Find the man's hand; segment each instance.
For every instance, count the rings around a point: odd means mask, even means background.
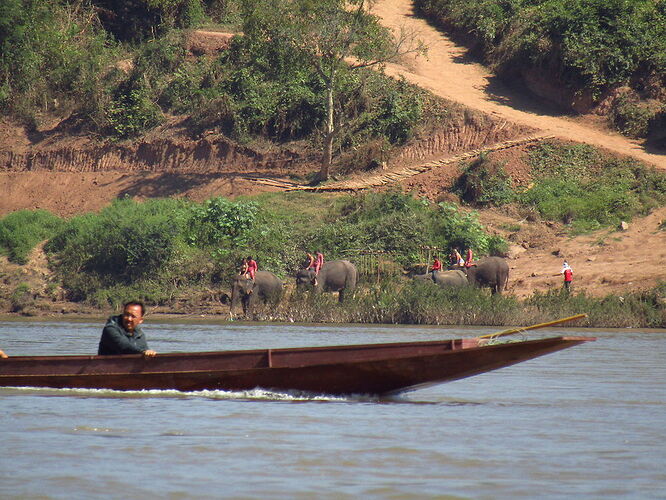
[[[143,353],[144,357],[152,357],[156,355],[157,353],[156,351],[148,349],[149,350],[144,351]]]

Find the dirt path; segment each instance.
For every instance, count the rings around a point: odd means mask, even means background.
[[[509,284],[510,292],[520,297],[525,297],[538,290],[543,292],[562,286],[562,276],[552,276],[560,271],[563,260],[567,260],[574,269],[574,288],[580,290],[586,290],[590,295],[601,296],[613,293],[621,296],[631,291],[649,289],[661,282],[666,284],[666,231],[660,229],[660,225],[666,218],[666,207],[662,207],[646,217],[633,220],[626,231],[601,230],[591,234],[571,238],[560,236],[550,243],[542,245],[538,248],[518,249],[509,260],[511,278]]]
[[[464,48],[457,45],[441,32],[431,26],[424,20],[414,16],[412,2],[408,0],[379,0],[374,9],[385,25],[395,29],[402,26],[416,33],[429,46],[427,58],[409,58],[401,65],[394,64],[387,67],[387,73],[394,76],[403,76],[409,81],[429,90],[435,94],[511,122],[535,128],[543,134],[593,145],[666,169],[666,155],[653,154],[647,151],[637,142],[595,125],[586,117],[565,117],[539,100],[507,88],[485,67],[469,59]],[[552,275],[560,271],[563,259],[567,259],[574,268],[574,287],[600,297],[610,293],[622,294],[634,290],[651,288],[660,282],[666,282],[666,232],[658,228],[666,218],[666,206],[644,218],[634,220],[627,231],[599,231],[593,234],[570,238],[563,233],[532,239],[527,249],[516,245],[509,261],[511,269],[510,292],[523,298],[538,290],[543,291],[562,286],[562,277]],[[489,213],[481,213],[482,222],[487,225],[501,227],[503,221]],[[543,232],[543,227],[536,223],[535,230]]]
[[[666,169],[666,155],[654,154],[647,151],[637,142],[616,133],[596,129],[581,118],[557,116],[557,112],[547,107],[541,102],[507,88],[484,66],[469,60],[465,48],[456,45],[445,35],[414,14],[411,0],[379,0],[373,9],[386,26],[396,29],[402,26],[418,34],[419,38],[428,46],[427,58],[407,58],[402,65],[391,64],[387,68],[387,73],[393,76],[400,76],[440,96],[512,122],[536,128],[547,134],[604,148],[619,154],[631,156],[647,163]]]

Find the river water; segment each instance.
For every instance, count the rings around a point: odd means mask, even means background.
[[[581,330],[555,328],[535,331],[529,338],[557,335],[597,335],[598,340],[500,370],[386,399],[363,397],[305,397],[261,391],[180,393],[175,391],[131,392],[0,388],[1,420],[0,497],[4,499],[53,499],[336,498],[551,499],[666,498],[666,330]],[[442,339],[491,333],[497,329],[478,328],[335,325],[290,325],[199,322],[180,323],[148,321],[144,326],[151,348],[163,352],[286,347]],[[11,355],[95,354],[101,329],[100,322],[66,320],[55,322],[0,321],[0,347]]]

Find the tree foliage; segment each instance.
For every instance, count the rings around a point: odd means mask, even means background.
[[[94,11],[85,4],[71,4],[64,2],[44,2],[36,0],[3,0],[0,4],[0,109],[9,110],[26,119],[34,118],[37,111],[56,110],[76,103],[85,109],[86,104],[96,100],[100,90],[99,75],[114,53],[106,33],[100,26]]]
[[[487,0],[480,2],[469,2],[465,0],[418,0],[417,4],[423,12],[453,28],[469,33],[486,59],[500,71],[512,76],[525,71],[535,71],[576,92],[590,92],[596,100],[610,89],[627,85],[645,99],[656,99],[662,101],[647,118],[653,130],[663,124],[666,108],[662,90],[666,87],[666,2],[659,0]],[[628,134],[636,134],[638,130],[628,130]],[[647,121],[642,115],[638,120]]]
[[[402,35],[396,41],[389,30],[380,24],[378,18],[369,12],[368,3],[363,0],[254,0],[246,3],[244,34],[253,43],[276,46],[315,70],[323,90],[321,97],[325,109],[324,126],[324,148],[319,176],[320,180],[327,180],[332,159],[333,141],[340,122],[336,112],[336,102],[345,91],[344,86],[348,86],[354,81],[346,73],[362,68],[373,66],[392,60],[405,53],[422,50],[421,45],[409,45],[415,39]]]

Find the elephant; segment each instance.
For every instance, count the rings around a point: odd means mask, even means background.
[[[428,272],[429,273],[414,276],[414,280],[432,281],[440,287],[445,288],[467,286],[468,284],[468,280],[466,274],[460,270],[446,270],[444,271],[435,271],[434,273]]]
[[[283,282],[274,274],[267,271],[257,271],[254,280],[248,279],[244,274],[236,275],[233,280],[232,285],[232,295],[230,300],[226,294],[221,301],[224,303],[230,302],[230,312],[231,314],[240,301],[245,315],[251,314],[253,307],[259,303],[265,304],[269,303],[274,305],[278,303],[281,297],[283,289]]]
[[[296,275],[296,282],[297,290],[301,290],[313,288],[316,293],[327,292],[339,292],[338,301],[343,302],[345,295],[355,289],[358,279],[358,273],[356,267],[350,262],[346,260],[333,260],[324,263],[316,278],[316,285],[314,285],[315,279],[315,273],[313,269],[299,270]]]
[[[467,276],[469,283],[478,287],[490,287],[492,294],[501,294],[503,290],[507,289],[508,285],[509,267],[505,259],[494,256],[481,259],[477,264],[467,268],[455,266],[449,269],[463,269]]]

